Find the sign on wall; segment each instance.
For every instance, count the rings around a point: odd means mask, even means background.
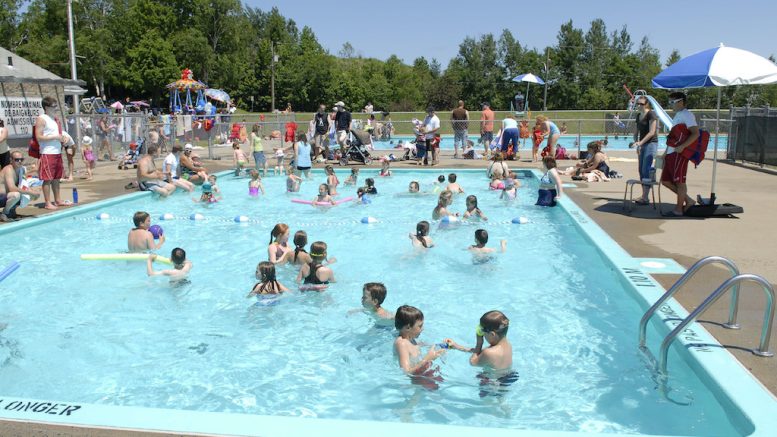
[[[42,102],[42,97],[0,97],[0,119],[4,122],[9,134],[9,138],[29,138],[32,134],[32,129],[38,116],[43,113]]]

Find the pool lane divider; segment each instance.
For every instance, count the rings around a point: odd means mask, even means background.
[[[14,272],[20,268],[20,266],[19,262],[15,261],[14,261],[1,271],[0,272],[0,283]]]

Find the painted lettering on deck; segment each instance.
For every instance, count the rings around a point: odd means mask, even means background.
[[[80,405],[75,405],[38,401],[6,401],[0,398],[0,408],[10,411],[20,411],[56,415],[64,415],[69,416],[76,411],[82,408]]]

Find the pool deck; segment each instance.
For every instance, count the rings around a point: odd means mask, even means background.
[[[622,173],[625,178],[596,183],[571,181],[569,177],[563,177],[565,184],[574,183],[576,188],[565,188],[565,193],[632,256],[639,258],[672,258],[686,269],[703,256],[718,255],[731,259],[743,273],[751,273],[762,276],[774,286],[777,282],[777,233],[774,219],[777,215],[777,174],[759,169],[718,162],[716,191],[719,203],[729,202],[742,206],[745,212],[736,218],[663,218],[651,206],[636,206],[630,215],[621,208],[626,179],[638,178],[634,151],[607,151],[611,159],[610,167]],[[722,298],[702,316],[703,325],[723,346],[773,394],[777,394],[777,358],[760,358],[749,352],[758,345],[763,321],[765,299],[762,292],[751,284],[744,284],[740,294],[739,317],[740,330],[729,330],[720,326],[728,317],[728,298]],[[77,186],[81,203],[88,203],[131,192],[123,187],[136,176],[134,170],[118,170],[115,163],[99,163],[92,181],[78,180],[62,184],[63,198],[69,199],[72,187]],[[727,271],[721,267],[711,266],[703,269],[675,298],[690,312],[727,278]],[[1,422],[0,435],[86,435],[83,428],[24,422]],[[705,160],[698,169],[688,169],[689,194],[709,196],[713,161]],[[452,159],[452,151],[444,151],[437,168],[485,168],[487,161]],[[230,149],[224,148],[214,152],[225,159],[203,162],[212,171],[228,170],[231,166]],[[95,436],[160,435],[156,433],[93,429],[86,434]],[[679,278],[679,274],[652,274],[666,290]],[[35,216],[48,212],[41,208],[29,206],[18,211],[22,216]],[[540,168],[539,164],[523,161],[509,162],[511,169]],[[663,210],[669,210],[672,193],[663,188]],[[393,168],[419,168],[407,162],[392,163]],[[773,325],[771,351],[777,350],[775,330]],[[572,166],[575,161],[561,161],[560,167]],[[372,156],[379,156],[390,151],[378,151]],[[370,167],[380,168],[376,161]],[[79,161],[76,168],[83,169]],[[205,157],[206,151],[199,151]]]

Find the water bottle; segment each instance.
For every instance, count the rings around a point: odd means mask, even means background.
[[[78,204],[78,192],[76,187],[73,187],[72,192],[72,200],[73,204]]]

